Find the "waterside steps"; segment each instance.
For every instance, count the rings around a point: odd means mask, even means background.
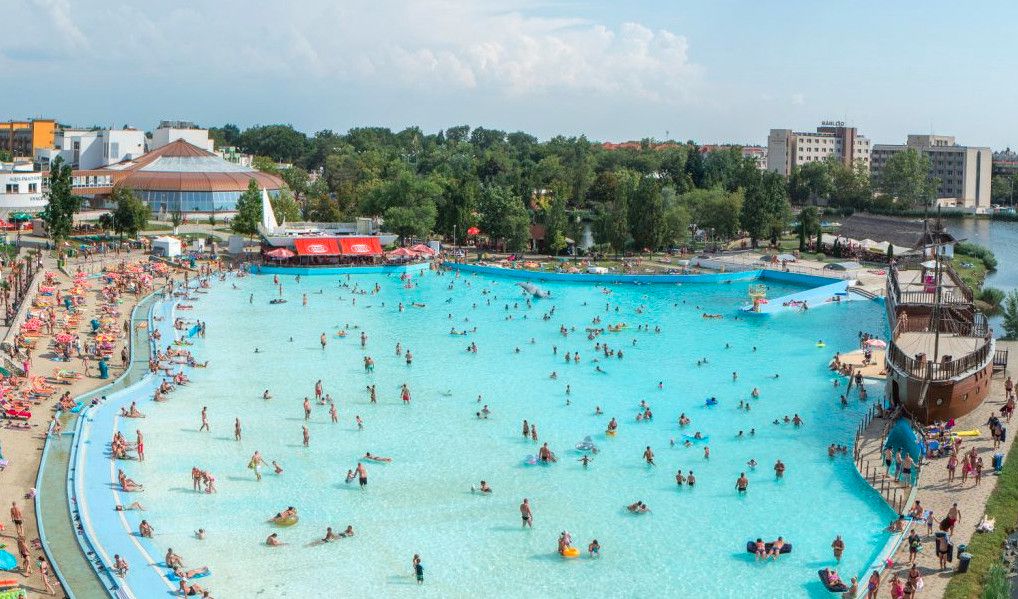
[[[854,462],[858,471],[874,490],[878,492],[888,505],[900,514],[907,508],[910,495],[919,476],[920,464],[913,465],[911,474],[907,476],[902,473],[899,478],[894,477],[898,465],[892,462],[890,469],[884,462],[883,451],[889,432],[898,418],[888,410],[884,410],[884,418],[878,417],[878,408],[875,404],[864,416],[858,427],[855,437],[853,452]]]

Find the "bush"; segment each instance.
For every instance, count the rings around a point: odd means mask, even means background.
[[[955,253],[965,255],[981,261],[989,272],[996,270],[997,265],[997,261],[992,251],[985,247],[973,243],[965,242],[959,242],[955,247]]]
[[[991,287],[984,287],[978,296],[978,299],[984,302],[994,308],[999,308],[1005,297],[1004,291]]]

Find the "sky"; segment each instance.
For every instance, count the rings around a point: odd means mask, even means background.
[[[420,127],[428,133],[459,124],[529,132],[544,140],[558,134],[610,141],[650,138],[765,145],[769,128],[813,129],[822,120],[843,120],[877,143],[902,143],[909,132],[955,135],[959,143],[997,148],[1018,144],[1018,120],[1001,115],[1018,97],[1018,53],[1009,49],[1018,3],[945,1],[653,0],[540,1],[536,0],[190,0],[130,2],[119,0],[4,0],[0,5],[4,32],[0,41],[0,118],[49,117],[72,125],[133,126],[150,130],[162,119],[191,120],[203,126],[288,123],[308,133],[327,128],[341,133],[354,126]]]

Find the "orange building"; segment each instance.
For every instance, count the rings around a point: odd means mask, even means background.
[[[56,121],[52,119],[35,119],[28,121],[18,121],[12,120],[0,123],[0,149],[10,151],[15,158],[25,158],[32,159],[36,149],[53,149],[55,145]]]

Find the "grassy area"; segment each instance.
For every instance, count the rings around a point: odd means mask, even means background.
[[[987,274],[987,270],[981,259],[964,254],[956,253],[951,260],[951,265],[961,277],[966,285],[973,289],[977,293],[981,289]]]
[[[953,575],[945,591],[944,599],[978,599],[982,596],[991,568],[1002,561],[1002,544],[1007,535],[1007,530],[1013,528],[1018,521],[1018,443],[1012,447],[1007,457],[1003,470],[997,482],[997,486],[986,502],[985,514],[996,520],[995,531],[988,533],[976,533],[967,549],[973,556],[968,573]],[[983,514],[970,513],[966,515],[969,527]]]

